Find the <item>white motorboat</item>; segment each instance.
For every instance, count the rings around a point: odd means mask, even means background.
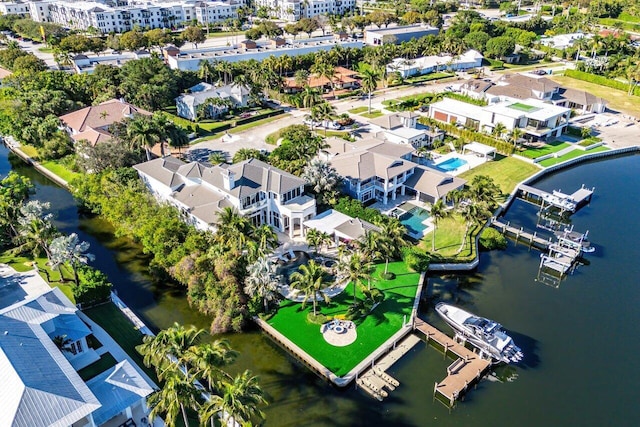
[[[474,315],[458,307],[444,303],[439,303],[436,307],[437,312],[456,332],[470,343],[490,356],[497,362],[512,363],[520,362],[523,358],[523,354],[520,348],[516,346],[511,337],[505,331],[502,326],[498,323],[488,319]]]

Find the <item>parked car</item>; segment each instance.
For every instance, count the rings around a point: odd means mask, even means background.
[[[323,127],[324,127],[331,130],[341,130],[342,128],[342,126],[338,123],[339,122],[326,120],[322,123]]]
[[[321,124],[323,123],[312,120],[310,117],[306,117],[303,121],[303,124],[310,126],[317,127],[323,125]]]

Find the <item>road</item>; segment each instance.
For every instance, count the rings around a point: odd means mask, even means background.
[[[191,159],[206,160],[212,152],[224,152],[230,160],[237,151],[243,148],[248,148],[271,151],[276,147],[266,144],[265,140],[267,136],[290,125],[302,124],[305,115],[310,114],[307,109],[288,108],[284,108],[290,115],[281,119],[241,132],[210,140],[203,141],[193,145],[189,150],[189,155]],[[372,109],[380,110],[386,113],[389,111],[383,109],[382,101],[428,92],[442,92],[449,83],[432,83],[416,86],[395,88],[379,91],[372,98]],[[366,97],[359,99],[349,99],[330,102],[336,109],[337,114],[347,113],[351,109],[368,105],[368,99]],[[350,114],[360,126],[360,133],[367,133],[368,123],[362,116]]]

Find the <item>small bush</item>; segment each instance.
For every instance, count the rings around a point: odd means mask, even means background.
[[[310,323],[315,324],[321,325],[331,320],[331,318],[321,313],[317,313],[315,316],[312,311],[307,314],[307,319]]]
[[[384,280],[393,280],[397,277],[396,276],[395,274],[391,272],[386,272],[388,273],[383,273],[381,274],[381,278]]]
[[[487,250],[492,250],[496,249],[503,250],[507,248],[507,239],[497,230],[490,227],[486,227],[483,231],[480,236],[479,241],[481,248]]]

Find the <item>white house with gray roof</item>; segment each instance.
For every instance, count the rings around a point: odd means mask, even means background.
[[[156,390],[155,384],[137,367],[132,364],[127,357],[120,357],[124,352],[112,340],[108,342],[100,335],[100,347],[96,347],[96,337],[90,347],[86,338],[91,335],[105,334],[97,324],[88,325],[82,315],[57,287],[35,296],[23,293],[24,298],[13,298],[21,295],[17,290],[0,296],[0,421],[0,425],[18,427],[50,426],[61,427],[118,426],[130,420],[137,422],[148,414],[145,398]],[[81,378],[80,370],[109,354],[116,359],[115,363],[90,379],[85,371]],[[0,279],[3,288],[19,288],[21,281],[19,277],[3,274]]]
[[[187,216],[188,222],[200,229],[215,231],[218,213],[226,207],[234,208],[242,215],[247,217],[257,226],[267,224],[292,237],[296,235],[304,235],[303,222],[312,218],[316,215],[316,199],[305,194],[305,180],[256,159],[252,159],[231,165],[219,165],[213,166],[199,162],[186,163],[173,157],[165,157],[134,165],[144,183],[159,200],[174,204]]]
[[[197,120],[199,107],[206,104],[206,108],[205,117],[217,117],[229,110],[228,106],[222,103],[216,105],[214,100],[217,99],[226,101],[231,106],[236,108],[249,106],[250,98],[250,89],[245,86],[235,84],[218,87],[202,82],[189,89],[188,93],[181,95],[175,99],[178,116],[191,120]]]
[[[450,175],[415,163],[409,160],[413,151],[413,147],[371,139],[368,145],[360,144],[352,149],[346,148],[340,153],[334,155],[329,162],[344,179],[344,192],[364,203],[374,199],[385,204],[396,200],[397,196],[415,195],[416,199],[425,202],[434,202],[445,197],[452,190],[462,188],[467,181]]]
[[[434,128],[417,123],[418,114],[410,111],[404,111],[386,115],[370,120],[371,124],[380,128],[382,130],[375,136],[394,143],[408,145],[416,149],[425,146],[430,146],[436,141],[442,141],[444,138],[444,132]]]

